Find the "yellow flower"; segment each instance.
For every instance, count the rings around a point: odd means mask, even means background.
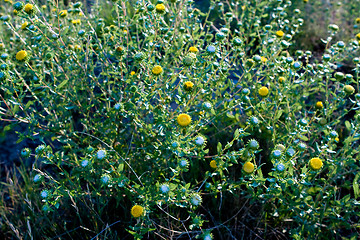
[[[13,12],[16,16],[18,13],[18,11],[17,10],[13,10]]]
[[[6,46],[2,43],[0,43],[0,50],[3,50],[5,47]]]
[[[80,45],[75,45],[74,48],[76,50],[81,50],[81,49]]]
[[[339,143],[340,140],[339,137],[336,137],[335,140],[336,143]]]
[[[131,73],[130,73],[132,76],[135,75],[135,71],[131,71]]]
[[[357,39],[360,40],[360,34],[359,32],[356,36]]]
[[[323,107],[323,105],[322,101],[318,101],[315,105],[316,108],[318,109],[322,109]]]
[[[127,30],[123,30],[123,33],[126,34],[127,34]]]
[[[319,170],[323,165],[323,163],[321,159],[317,157],[313,158],[309,161],[309,163],[310,167],[314,170]]]
[[[260,96],[265,97],[268,95],[269,91],[267,87],[264,86],[260,88],[258,92]]]
[[[215,160],[212,160],[210,163],[210,167],[215,169],[216,167],[217,169],[217,164]]]
[[[33,12],[34,6],[33,4],[29,4],[29,3],[25,5],[24,10],[25,12],[29,14],[32,10]]]
[[[161,3],[162,4],[157,4],[155,8],[157,9],[155,10],[159,13],[161,13],[165,12],[165,5]]]
[[[77,20],[72,20],[72,22],[75,26],[76,25],[81,23],[81,20],[79,19],[75,19]]]
[[[83,16],[83,13],[81,12],[79,12],[79,16]]]
[[[307,3],[309,1],[307,0],[303,0],[304,3]]]
[[[42,9],[46,9],[46,5],[42,5],[41,7]]]
[[[191,117],[187,114],[180,114],[179,116],[178,114],[177,121],[179,125],[184,127],[188,126],[191,122]]]
[[[116,49],[117,52],[122,52],[123,50],[124,49],[120,46],[116,47]]]
[[[281,38],[282,37],[284,36],[284,32],[281,30],[280,30],[276,32],[276,36]]]
[[[267,58],[266,58],[262,56],[261,57],[261,62],[266,63],[267,62]]]
[[[191,81],[188,81],[184,83],[184,89],[187,91],[191,91],[194,85]]]
[[[23,30],[26,29],[27,25],[28,27],[28,22],[25,21],[21,26],[22,31]]]
[[[142,206],[138,205],[134,205],[131,210],[131,215],[136,218],[137,218],[143,215],[144,211],[144,208]]]
[[[285,77],[279,77],[278,81],[281,83],[283,83],[285,81]]]
[[[55,12],[58,10],[55,8],[50,11]]]
[[[243,12],[246,8],[246,6],[244,5],[242,6],[241,7],[241,8]]]
[[[67,10],[62,10],[61,12],[60,10],[59,16],[62,17],[66,17],[68,14]]]
[[[356,18],[355,21],[356,23],[360,23],[360,18]]]
[[[22,50],[20,51],[16,54],[16,59],[19,61],[24,61],[26,59],[27,55],[28,55],[26,51]]]
[[[254,170],[254,164],[250,162],[246,162],[243,166],[243,170],[247,173],[249,174],[253,172]]]
[[[152,73],[156,75],[158,75],[162,73],[163,71],[162,67],[158,65],[155,65],[152,70]]]
[[[189,51],[193,53],[197,53],[198,51],[197,47],[191,47],[190,46]]]

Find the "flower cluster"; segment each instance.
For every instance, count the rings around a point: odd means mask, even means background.
[[[23,162],[13,175],[22,177],[20,182],[10,176],[4,179],[5,202],[1,203],[0,221],[6,233],[15,232],[14,238],[24,238],[26,232],[29,238],[63,236],[65,225],[70,238],[78,239],[99,237],[116,238],[173,238],[202,238],[208,240],[231,235],[238,238],[236,226],[252,226],[250,238],[268,236],[273,229],[282,229],[286,237],[295,239],[350,238],[357,230],[359,187],[358,143],[360,138],[360,58],[359,7],[356,1],[328,5],[327,16],[334,12],[352,15],[346,28],[338,24],[344,16],[328,20],[335,23],[325,28],[319,23],[311,32],[311,42],[323,45],[307,47],[308,42],[300,40],[307,35],[314,4],[295,1],[210,1],[209,13],[196,2],[184,0],[146,2],[102,1],[87,10],[81,2],[65,4],[49,1],[43,6],[34,1],[26,2],[5,0],[0,6],[1,36],[0,43],[0,109],[3,128],[1,136],[7,137],[9,132],[17,131],[20,150],[13,153]],[[65,224],[64,219],[70,219],[74,210],[78,216]],[[324,35],[317,41],[312,41],[321,31]],[[225,206],[238,201],[230,211]],[[106,226],[113,218],[115,226]],[[124,235],[116,229],[127,229]],[[29,223],[42,228],[30,228]]]

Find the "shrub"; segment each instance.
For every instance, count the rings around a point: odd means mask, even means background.
[[[136,238],[196,238],[211,239],[216,236],[239,238],[261,236],[301,239],[356,237],[358,233],[359,125],[359,41],[354,30],[351,41],[332,41],[339,29],[336,25],[329,25],[325,54],[317,60],[310,51],[290,48],[304,21],[299,15],[300,9],[290,13],[292,1],[211,1],[207,13],[194,8],[192,0],[164,1],[138,3],[115,1],[103,3],[109,8],[106,21],[101,17],[101,5],[96,5],[91,13],[84,12],[80,2],[66,8],[51,1],[42,6],[32,1],[26,4],[6,2],[1,11],[1,109],[2,119],[27,126],[27,131],[18,132],[19,140],[39,138],[43,143],[36,148],[21,151],[21,158],[31,157],[33,161],[30,172],[25,165],[20,168],[21,180],[9,175],[5,186],[1,208],[3,231],[21,238],[122,238],[130,234]],[[344,61],[351,61],[352,72],[342,72],[337,66]],[[220,17],[215,21],[212,17],[215,13]]]

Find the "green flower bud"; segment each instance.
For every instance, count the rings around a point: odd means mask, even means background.
[[[334,24],[330,24],[328,27],[330,30],[337,31],[339,30],[339,27],[338,26]]]
[[[192,56],[190,56],[191,52],[190,54],[186,55],[183,60],[183,64],[186,66],[191,66],[194,62],[195,58]]]
[[[353,86],[349,85],[345,85],[344,88],[345,93],[350,95],[354,93],[355,92],[355,88]]]
[[[337,78],[335,79],[339,81],[343,79],[344,79],[345,76],[344,75],[342,72],[336,72],[334,75],[334,77]]]
[[[15,10],[20,11],[24,8],[24,3],[22,2],[16,2],[13,6]]]
[[[137,61],[141,61],[145,58],[145,54],[142,52],[138,52],[140,53],[136,53],[134,56],[134,59]]]
[[[82,6],[82,2],[77,2],[73,4],[73,7],[76,8],[80,8]]]
[[[240,46],[242,44],[242,40],[238,38],[236,38],[233,40],[233,44],[236,46]]]

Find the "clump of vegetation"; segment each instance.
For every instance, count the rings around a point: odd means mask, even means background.
[[[1,230],[4,238],[35,239],[45,238],[88,239],[122,239],[131,236],[136,239],[214,239],[220,236],[225,239],[246,239],[278,237],[284,239],[355,239],[359,233],[359,149],[360,129],[359,57],[360,33],[357,28],[351,29],[351,39],[340,40],[339,27],[333,23],[328,26],[324,54],[319,58],[314,58],[311,50],[295,48],[301,45],[295,40],[306,20],[301,17],[301,11],[312,2],[303,1],[295,10],[291,1],[258,0],[238,1],[211,1],[207,10],[195,8],[192,0],[142,1],[132,2],[116,0],[94,5],[91,13],[87,12],[80,1],[66,7],[55,1],[48,1],[44,6],[35,1],[19,2],[4,1],[1,6],[0,69],[0,100],[1,120],[8,122],[7,129],[20,125],[27,127],[26,131],[18,132],[19,140],[36,139],[43,143],[34,148],[26,147],[18,153],[24,163],[7,175],[2,185],[2,200],[0,204]],[[345,61],[352,67],[347,73],[338,67]]]

